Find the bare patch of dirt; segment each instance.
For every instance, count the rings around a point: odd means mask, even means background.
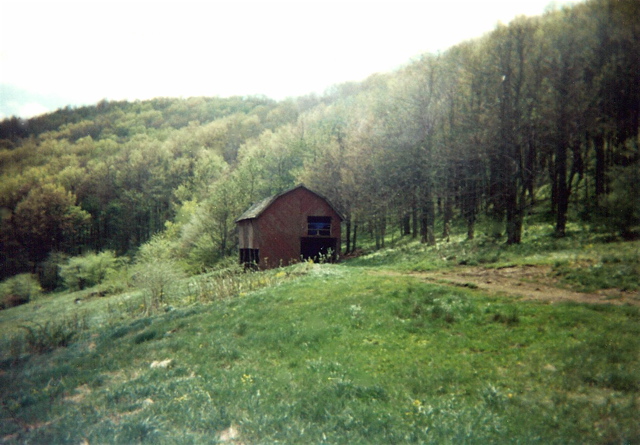
[[[524,300],[532,300],[554,302],[564,302],[571,301],[581,303],[612,304],[618,305],[627,304],[640,305],[640,293],[624,291],[617,289],[608,289],[592,293],[583,293],[561,287],[558,282],[552,275],[550,266],[529,265],[498,268],[468,267],[459,267],[455,269],[429,272],[410,272],[405,274],[398,272],[388,272],[394,275],[409,275],[430,282],[447,285],[452,285],[478,289],[491,295],[498,295],[515,297]]]

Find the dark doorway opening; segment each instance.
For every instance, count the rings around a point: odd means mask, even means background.
[[[316,261],[324,259],[332,262],[336,260],[337,251],[336,253],[337,239],[335,238],[304,237],[301,240],[301,255],[304,260],[312,259]]]
[[[240,263],[244,265],[246,269],[247,268],[253,269],[258,267],[260,261],[259,254],[259,249],[249,249],[243,248],[245,249],[239,249],[240,257]]]

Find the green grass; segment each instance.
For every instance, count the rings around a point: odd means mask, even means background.
[[[405,276],[387,276],[377,268],[340,265],[313,265],[253,275],[257,288],[223,298],[187,298],[188,285],[182,292],[185,305],[174,299],[171,310],[148,317],[141,314],[88,323],[67,346],[44,353],[3,354],[0,370],[1,406],[0,437],[11,443],[215,443],[220,432],[234,425],[243,443],[629,443],[640,441],[637,419],[640,388],[640,312],[633,306],[554,305],[487,297],[475,290],[429,285]],[[97,299],[86,306],[87,320],[99,320],[90,304],[100,311],[118,304]],[[150,366],[169,359],[167,368]],[[258,286],[261,279],[269,286]]]
[[[559,278],[566,287],[583,292],[592,292],[602,289],[616,288],[623,291],[640,291],[640,241],[633,242],[608,239],[602,235],[579,231],[578,225],[570,224],[570,235],[560,239],[555,237],[552,230],[543,226],[532,226],[525,231],[522,244],[516,245],[506,245],[504,241],[480,234],[473,241],[466,240],[463,235],[453,236],[449,242],[440,240],[435,246],[427,246],[410,237],[401,238],[386,249],[371,252],[349,262],[350,266],[382,268],[403,271],[430,271],[442,269],[450,269],[460,266],[477,266],[491,268],[527,265],[551,266],[553,270],[552,277]]]
[[[636,252],[618,252],[614,254],[605,254],[598,258],[580,262],[574,261],[557,262],[554,266],[554,274],[562,277],[565,282],[584,292],[592,292],[599,289],[618,288],[624,291],[633,291],[640,290],[640,253]]]

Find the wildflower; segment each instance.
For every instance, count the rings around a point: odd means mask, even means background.
[[[242,383],[242,384],[247,385],[252,384],[254,383],[254,379],[252,375],[247,374],[243,374],[242,379],[241,377]]]

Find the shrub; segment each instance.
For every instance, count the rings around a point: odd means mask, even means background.
[[[124,291],[132,286],[129,268],[130,262],[129,258],[125,257],[118,257],[116,261],[115,267],[108,269],[105,278],[102,282],[101,288],[107,293],[114,294]]]
[[[82,256],[70,258],[65,265],[60,266],[60,274],[67,288],[71,290],[80,290],[100,284],[106,277],[109,271],[115,269],[117,265],[117,260],[114,253],[109,251],[98,253],[89,253]]]
[[[38,273],[38,278],[41,285],[46,291],[53,291],[63,286],[64,283],[60,274],[60,266],[64,264],[68,261],[68,255],[60,252],[52,252],[43,263],[39,266]]]
[[[21,326],[26,332],[24,341],[29,352],[40,354],[48,352],[61,347],[66,347],[76,338],[79,333],[87,328],[86,319],[76,316],[69,318],[65,318],[59,321],[48,321],[43,325],[36,323],[32,326]]]
[[[35,276],[28,274],[20,274],[7,279],[0,284],[0,307],[4,309],[27,303],[33,298],[41,294],[42,290]]]
[[[169,286],[176,283],[180,279],[184,277],[184,273],[177,262],[169,260],[149,260],[139,263],[135,268],[132,276],[134,284],[140,289],[148,291],[150,295],[150,299],[144,299],[144,306],[146,314],[156,311],[164,303],[166,291]]]

